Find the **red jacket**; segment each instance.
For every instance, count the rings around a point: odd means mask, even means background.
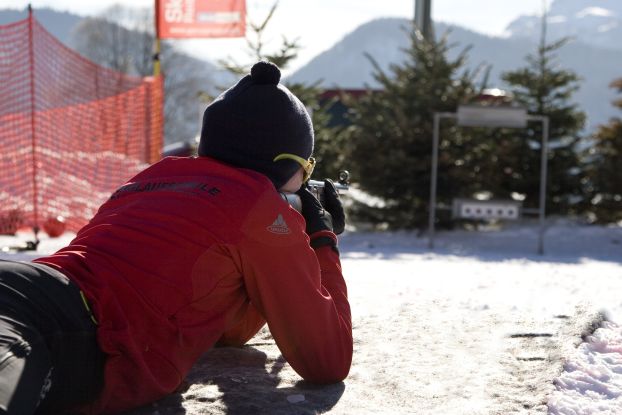
[[[169,157],[144,170],[115,192],[70,244],[56,253],[35,261],[59,269],[82,288],[98,322],[98,342],[107,356],[104,391],[95,406],[94,413],[112,413],[152,402],[174,391],[199,357],[218,341],[231,345],[242,345],[252,337],[266,322],[283,356],[303,379],[320,383],[336,382],[346,378],[351,364],[352,346],[351,315],[338,255],[331,247],[311,248],[306,234],[304,218],[283,201],[267,177],[249,170],[233,168],[209,158],[179,158]],[[337,237],[331,232],[321,232],[324,236]]]

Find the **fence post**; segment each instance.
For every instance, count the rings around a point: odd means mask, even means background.
[[[543,131],[541,145],[541,168],[540,191],[539,214],[539,225],[540,223],[538,254],[544,255],[544,241],[545,219],[546,202],[547,174],[548,151],[549,129],[549,116],[542,116],[541,119]]]
[[[36,242],[39,229],[38,206],[37,168],[36,145],[36,108],[35,85],[35,73],[34,50],[33,21],[33,13],[31,3],[28,6],[28,20],[29,64],[30,86],[31,127],[32,170],[33,211],[34,219],[33,229]]]
[[[437,112],[433,113],[433,141],[431,163],[432,163],[431,170],[430,190],[429,211],[428,231],[429,245],[429,249],[433,249],[434,245],[436,198],[437,184],[438,156],[440,121],[442,114]]]

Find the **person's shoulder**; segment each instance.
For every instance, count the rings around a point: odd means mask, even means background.
[[[300,213],[293,209],[277,190],[272,187],[271,189],[267,188],[260,193],[255,195],[254,202],[247,212],[241,229],[243,233],[248,239],[260,242],[266,245],[282,246],[294,243],[300,243],[304,240],[303,236],[305,227],[304,221]]]
[[[252,217],[262,212],[272,212],[288,206],[267,176],[253,170],[234,166],[206,157],[197,157],[193,162],[201,165],[193,171],[199,171],[207,180],[210,184],[223,191],[220,195],[226,206],[235,207],[236,212]]]
[[[189,157],[178,157],[168,156],[152,164],[147,166],[137,174],[130,179],[129,182],[134,182],[153,177],[160,176],[178,175],[183,172],[192,172],[193,168],[193,158]]]
[[[220,163],[211,165],[209,178],[210,183],[223,191],[219,195],[221,209],[226,207],[228,221],[236,223],[243,239],[257,241],[268,245],[281,246],[295,242],[299,243],[304,232],[304,221],[301,215],[291,207],[274,186],[267,176],[252,170],[232,166]]]
[[[130,181],[135,182],[161,180],[170,182],[191,183],[197,183],[197,187],[209,189],[211,196],[218,195],[218,199],[226,206],[235,206],[238,213],[250,214],[259,211],[271,211],[281,209],[288,206],[284,201],[268,177],[258,172],[230,165],[208,157],[166,157],[146,169]]]
[[[230,183],[239,187],[246,187],[253,193],[261,193],[266,189],[273,187],[270,181],[266,176],[254,171],[230,165],[215,159],[208,157],[184,157],[168,156],[147,167],[134,177],[132,180],[137,180],[156,177],[167,178],[200,177],[212,180]]]

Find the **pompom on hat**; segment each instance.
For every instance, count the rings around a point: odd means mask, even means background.
[[[299,163],[288,157],[275,160],[279,155],[288,154],[307,160],[313,152],[314,140],[312,121],[305,107],[299,99],[280,83],[281,74],[279,68],[273,63],[261,61],[252,66],[251,72],[213,101],[205,110],[198,152],[199,156],[208,156],[235,166],[251,169],[266,175],[274,184],[277,189],[286,183],[300,167]]]

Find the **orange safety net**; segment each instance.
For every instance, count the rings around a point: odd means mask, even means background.
[[[58,216],[65,218],[67,230],[76,231],[88,221],[113,190],[148,165],[159,159],[163,140],[163,83],[161,77],[149,78],[132,77],[94,64],[62,44],[43,28],[30,14],[28,19],[0,27],[0,233],[12,233],[19,227],[38,228],[47,221]]]

